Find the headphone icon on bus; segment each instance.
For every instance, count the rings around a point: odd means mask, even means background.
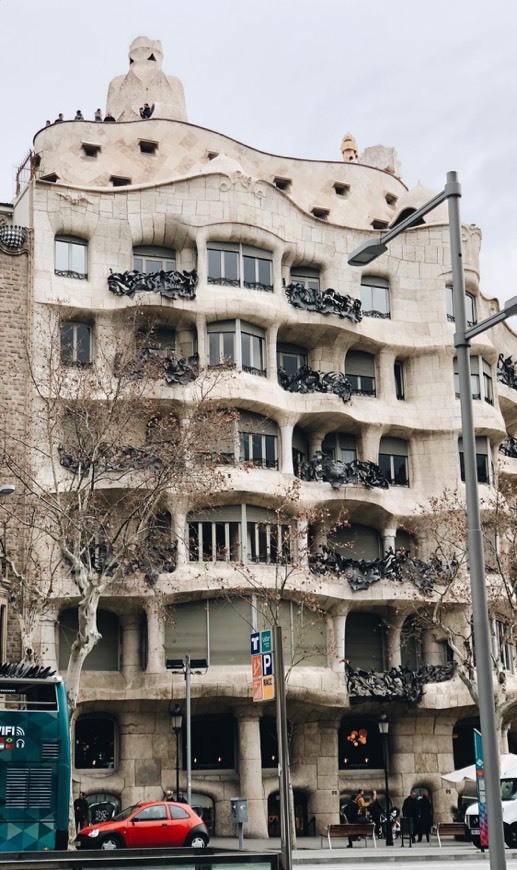
[[[24,740],[20,738],[16,740],[16,748],[24,748],[25,746],[25,740]]]

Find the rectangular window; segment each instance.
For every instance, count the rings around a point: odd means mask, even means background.
[[[475,298],[472,294],[465,292],[465,305],[467,326],[470,327],[476,324],[477,322],[475,303]],[[447,285],[445,289],[446,293],[446,308],[447,320],[450,322],[454,322],[453,299],[453,289],[451,285]]]
[[[360,295],[362,306],[362,312],[366,316],[385,318],[390,318],[389,282],[386,279],[379,277],[362,276],[361,280]]]
[[[404,377],[404,363],[401,361],[395,361],[394,366],[394,372],[395,386],[396,396],[397,400],[405,400]]]
[[[188,523],[189,537],[189,557],[190,561],[214,562],[219,561],[227,562],[240,560],[240,522],[225,521],[217,522],[201,521]]]
[[[515,673],[515,648],[512,628],[511,624],[500,619],[492,619],[492,634],[493,638],[494,654],[499,660],[503,669],[511,673]]]
[[[101,146],[87,143],[82,143],[82,149],[86,157],[93,158],[97,158],[97,157],[101,150]]]
[[[491,480],[490,442],[485,436],[476,437],[476,465],[478,482],[484,484],[489,484]],[[462,440],[460,437],[459,442],[460,474],[462,481],[465,481],[465,466]]]
[[[86,365],[92,363],[92,328],[88,324],[72,322],[66,322],[61,324],[60,333],[60,356],[61,362],[70,364]]]
[[[292,268],[290,274],[291,282],[301,284],[308,289],[320,290],[320,274],[318,270],[306,267],[306,268],[301,267],[299,268]]]
[[[228,286],[243,287],[271,292],[273,288],[272,281],[272,258],[271,253],[240,244],[210,243],[208,247],[208,283]]]
[[[492,405],[494,400],[493,393],[493,386],[491,368],[490,364],[480,356],[470,356],[470,375],[472,398],[475,400],[483,400]],[[458,362],[456,356],[454,359],[454,386],[456,399],[460,397]]]
[[[244,432],[240,432],[240,459],[245,462],[250,462],[257,466],[265,468],[274,469],[278,469],[277,446],[278,440],[276,436],[265,434]]]
[[[379,466],[384,475],[391,485],[402,486],[409,486],[408,463],[408,457],[393,454],[379,453]]]
[[[64,237],[56,237],[55,242],[55,274],[66,277],[85,279],[87,278],[87,242],[82,240]]]

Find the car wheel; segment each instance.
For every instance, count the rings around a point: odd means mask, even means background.
[[[124,845],[123,841],[118,836],[114,835],[106,835],[101,841],[99,845],[100,849],[105,850],[113,850],[118,849],[123,847]]]
[[[481,847],[480,837],[476,835],[472,835],[471,840],[475,848],[480,849]]]
[[[207,848],[208,840],[206,836],[202,834],[195,834],[188,839],[187,845],[193,848]]]
[[[515,823],[511,825],[504,824],[504,837],[506,845],[510,848],[515,849],[517,848],[517,824]]]

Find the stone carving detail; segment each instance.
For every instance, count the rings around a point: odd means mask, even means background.
[[[505,455],[512,458],[517,458],[517,437],[508,436],[508,438],[500,444],[499,451]]]
[[[497,369],[497,378],[500,382],[513,389],[517,389],[517,373],[516,369],[517,363],[513,361],[511,356],[506,357],[501,353],[498,358]]]
[[[256,179],[240,170],[236,170],[227,173],[227,180],[221,181],[220,186],[221,192],[229,192],[232,188],[240,186],[260,199],[266,197],[266,187],[260,180]]]
[[[445,566],[439,559],[434,558],[428,563],[409,555],[407,551],[389,548],[383,557],[370,561],[349,558],[337,551],[324,546],[320,551],[312,554],[309,559],[310,568],[313,573],[342,575],[348,580],[351,590],[355,592],[366,590],[374,583],[384,578],[396,582],[411,582],[425,594],[429,594],[433,591],[436,577],[442,573],[445,579],[458,565],[453,561],[450,566]]]
[[[335,314],[342,318],[346,318],[355,323],[359,323],[363,317],[360,300],[347,295],[343,296],[333,289],[329,288],[322,292],[315,288],[305,287],[303,283],[291,282],[285,288],[285,293],[290,304],[297,308],[320,313],[324,315]]]
[[[27,229],[24,227],[7,224],[0,226],[0,246],[4,247],[9,253],[18,252],[25,246],[27,240]]]
[[[340,460],[333,460],[321,451],[317,451],[311,459],[304,462],[301,469],[300,478],[306,481],[322,481],[329,482],[333,489],[339,489],[341,485],[350,484],[359,484],[368,487],[379,487],[385,489],[389,487],[389,483],[384,476],[379,466],[370,461],[362,460],[356,460],[346,463]]]
[[[168,299],[174,299],[178,298],[192,300],[196,298],[197,273],[195,269],[191,271],[161,271],[147,274],[134,270],[118,273],[111,272],[107,279],[109,290],[119,296],[133,297],[135,293],[144,292],[155,292]]]
[[[288,374],[281,366],[278,370],[278,380],[283,389],[290,392],[306,394],[313,392],[330,393],[340,396],[344,403],[350,401],[352,394],[352,389],[349,379],[342,373],[330,372],[324,373],[313,369],[305,364],[293,374]]]
[[[456,662],[451,662],[441,666],[422,666],[417,671],[413,671],[406,667],[395,667],[386,672],[367,671],[353,668],[347,661],[345,666],[347,681],[347,687],[351,704],[363,703],[367,701],[376,701],[381,702],[402,700],[406,702],[416,703],[422,699],[425,684],[431,682],[437,683],[447,681],[453,677],[456,667]]]

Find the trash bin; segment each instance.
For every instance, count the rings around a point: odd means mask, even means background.
[[[248,812],[247,799],[238,797],[230,799],[231,807],[231,813],[233,821],[237,823],[243,823],[248,821]]]

